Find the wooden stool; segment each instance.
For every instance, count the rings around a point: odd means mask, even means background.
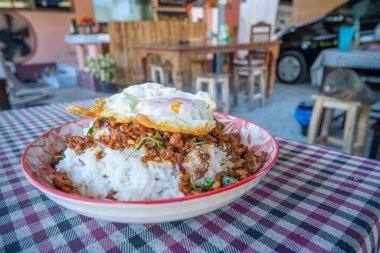
[[[318,95],[314,96],[315,102],[313,109],[311,120],[308,130],[307,140],[308,144],[316,144],[320,143],[327,144],[333,144],[341,146],[343,152],[363,156],[365,147],[369,118],[369,114],[370,110],[368,106],[356,101],[347,101],[324,96]],[[329,135],[335,109],[338,109],[346,111],[345,118],[343,140]],[[355,135],[357,140],[355,142]]]
[[[173,83],[175,80],[175,74],[171,67],[167,65],[157,64],[150,64],[151,78],[153,82],[159,83],[165,85],[169,84],[170,75],[173,75],[171,76]]]
[[[221,101],[217,104],[221,105],[223,109],[223,113],[228,113],[229,111],[229,75],[227,74],[203,74],[205,75],[200,75],[196,76],[195,84],[195,88],[196,92],[201,91],[202,91],[202,85],[203,83],[207,84],[207,89],[213,98],[217,101],[217,83],[221,83],[222,85],[221,87],[222,97]]]
[[[261,103],[261,107],[265,107],[266,89],[265,67],[241,66],[237,66],[239,67],[234,67],[234,107],[237,103],[237,95],[240,84],[240,77],[244,77],[248,79],[247,85],[248,91],[248,110],[251,111],[253,110],[253,101],[256,99],[260,99]],[[259,91],[255,93],[255,80],[258,76],[258,85]]]
[[[165,76],[164,73],[164,69],[162,65],[154,64],[150,64],[151,78],[153,82],[162,84],[166,84]]]

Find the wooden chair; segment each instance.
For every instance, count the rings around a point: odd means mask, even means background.
[[[250,51],[245,59],[238,59],[234,60],[234,65],[245,66],[247,65],[263,67],[267,68],[268,64],[269,64],[270,56],[267,50],[263,49],[257,49],[253,51]],[[271,41],[271,31],[272,29],[270,24],[262,22],[252,25],[250,31],[250,43],[266,43]]]
[[[195,83],[195,89],[198,93],[198,91],[202,91],[203,89],[202,85],[205,84],[207,85],[207,90],[216,101],[218,101],[217,98],[217,84],[221,82],[221,87],[222,97],[220,102],[218,102],[218,105],[221,105],[223,109],[223,113],[229,113],[229,76],[231,75],[225,74],[203,74],[205,75],[200,75],[196,76]]]
[[[152,81],[156,83],[165,84],[167,83],[167,80],[165,78],[164,71],[164,67],[162,65],[154,64],[150,64],[150,68],[151,76]]]
[[[242,76],[247,76],[247,68],[248,67],[252,68],[248,73],[258,73],[260,78],[259,85],[260,89],[263,85],[266,90],[260,90],[260,93],[256,94],[255,96],[251,94],[248,95],[248,106],[249,110],[253,110],[253,103],[252,96],[255,98],[262,98],[262,107],[265,103],[265,98],[261,97],[261,95],[266,96],[267,91],[268,73],[268,69],[270,60],[270,56],[269,52],[265,49],[257,49],[249,52],[247,57],[244,59],[238,59],[234,60],[234,107],[237,105],[237,93],[236,89],[241,85],[235,83]],[[253,43],[263,43],[270,42],[271,34],[271,25],[263,22],[259,22],[259,23],[252,25],[250,31],[250,41]],[[247,78],[248,82],[248,90],[254,90],[254,79]],[[263,74],[264,79],[265,80],[261,79]],[[237,76],[235,79],[235,73]],[[238,72],[243,71],[240,73]]]
[[[270,24],[264,22],[260,22],[251,26],[250,35],[250,41],[256,43],[265,43],[270,41],[271,39],[271,34],[272,28]]]
[[[342,151],[349,154],[354,154],[363,156],[365,147],[368,127],[370,107],[359,102],[342,100],[320,95],[312,96],[315,100],[310,124],[308,130],[307,140],[308,144],[334,144],[342,147]],[[329,134],[333,119],[335,110],[342,110],[346,111],[346,116],[344,126],[343,140],[329,135]]]
[[[39,101],[54,95],[54,88],[50,87],[45,84],[38,83],[32,84],[24,84],[20,82],[16,76],[12,73],[4,59],[0,56],[0,70],[3,81],[1,83],[1,92],[0,96],[3,97],[7,96],[9,101],[4,101],[4,105],[1,106],[5,109],[9,109],[9,103],[12,108],[18,108],[30,106],[37,103]]]

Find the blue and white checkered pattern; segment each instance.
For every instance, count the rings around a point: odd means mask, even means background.
[[[202,252],[379,252],[380,216],[380,162],[346,155],[317,147],[280,139],[280,153],[278,162],[255,188],[239,199],[229,205],[208,214],[181,221],[166,223],[141,225],[112,223],[79,215],[56,204],[31,185],[22,174],[20,167],[20,157],[27,144],[47,130],[78,118],[65,112],[64,104],[4,112],[0,114],[0,252],[66,252],[70,251],[95,252],[183,252],[187,251]],[[81,102],[87,106],[90,101]]]
[[[324,73],[324,67],[339,68],[347,68],[370,69],[375,69],[380,70],[380,51],[368,50],[357,50],[341,51],[335,48],[331,49],[326,49],[321,52],[313,64],[310,69],[312,85],[315,86],[321,86],[322,84]]]

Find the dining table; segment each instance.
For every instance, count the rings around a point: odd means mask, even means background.
[[[55,127],[80,118],[80,116],[69,114],[65,109],[68,103],[62,103],[0,112],[0,252],[298,252],[380,252],[380,162],[374,160],[348,155],[327,149],[277,137],[280,153],[277,162],[254,188],[230,204],[209,213],[184,220],[150,224],[122,224],[83,216],[58,205],[47,197],[27,180],[21,169],[20,160],[26,146],[43,133]],[[69,103],[84,106],[89,105],[93,100],[85,100]]]
[[[146,63],[146,59],[149,54],[159,55],[172,63],[175,75],[175,85],[177,89],[184,90],[184,85],[185,73],[192,59],[196,59],[200,55],[204,55],[209,53],[216,54],[223,53],[229,55],[229,67],[232,74],[233,60],[237,52],[242,51],[252,51],[256,49],[263,49],[268,51],[269,55],[269,59],[267,77],[267,92],[270,97],[272,95],[275,82],[277,61],[280,51],[281,40],[274,40],[269,42],[255,43],[242,43],[235,41],[224,42],[208,40],[207,41],[188,43],[166,44],[162,43],[156,44],[142,44],[135,47],[138,52],[139,57],[140,69],[145,69],[145,74],[147,68]],[[145,81],[146,76],[142,74],[141,81]]]

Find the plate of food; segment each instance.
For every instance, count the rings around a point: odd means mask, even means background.
[[[24,152],[21,160],[22,170],[27,179],[53,201],[80,214],[95,218],[124,223],[150,223],[180,220],[204,214],[226,205],[239,198],[256,186],[259,181],[274,165],[278,158],[279,148],[276,140],[269,132],[254,123],[233,116],[215,112],[216,104],[210,94],[203,92],[192,94],[153,83],[147,83],[128,87],[119,93],[103,99],[97,99],[90,109],[72,105],[67,108],[68,112],[86,116],[82,119],[65,124],[46,132],[31,143]]]

